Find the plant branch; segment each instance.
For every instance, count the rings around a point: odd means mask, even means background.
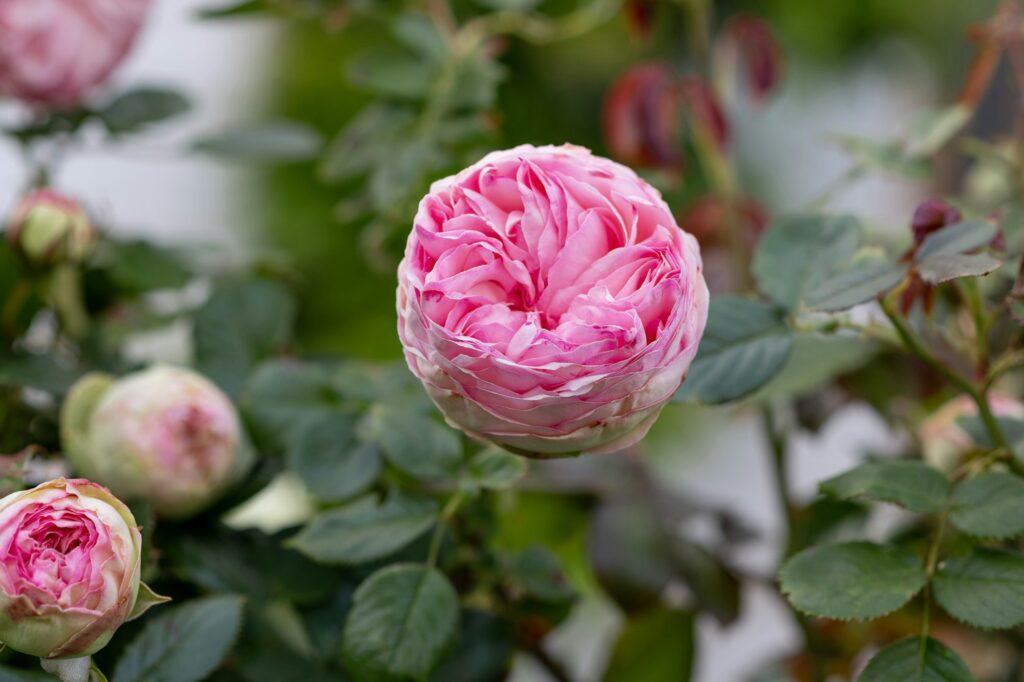
[[[462,501],[464,493],[461,490],[454,493],[449,499],[442,510],[433,533],[428,553],[427,565],[431,567],[436,566],[445,529],[457,511]]]

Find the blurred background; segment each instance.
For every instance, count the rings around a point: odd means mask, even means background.
[[[358,10],[284,20],[263,13],[227,12],[220,18],[199,20],[199,12],[223,8],[211,0],[161,0],[134,53],[116,77],[120,84],[172,84],[186,92],[196,105],[183,121],[153,128],[130,144],[70,150],[58,181],[65,190],[81,197],[119,233],[133,233],[171,244],[190,243],[240,262],[259,257],[293,271],[305,302],[299,320],[299,342],[305,350],[379,360],[400,358],[394,315],[395,266],[412,214],[404,195],[384,199],[400,207],[384,226],[357,174],[321,159],[259,165],[188,151],[190,140],[224,129],[284,119],[331,143],[385,87],[416,89],[415,75],[389,62],[362,65],[361,55],[395,41],[386,27]],[[991,14],[995,2],[948,0],[829,0],[751,0],[714,3],[715,24],[739,12],[752,12],[768,22],[781,46],[780,80],[768,100],[756,105],[742,95],[721,98],[730,122],[730,153],[745,194],[768,216],[799,210],[814,201],[848,170],[850,159],[832,137],[838,133],[894,139],[918,112],[955,100],[973,51],[965,29]],[[494,84],[495,103],[485,102],[481,134],[464,145],[463,155],[525,143],[575,143],[614,157],[602,120],[609,91],[627,69],[657,59],[683,68],[692,58],[694,35],[656,0],[615,12],[578,37],[540,43],[510,38],[475,77]],[[780,516],[757,414],[671,404],[640,450],[661,482],[701,505],[730,511],[752,535],[728,557],[736,568],[769,577],[779,559]],[[799,633],[771,584],[746,582],[739,619],[726,627],[707,615],[698,622],[699,655],[695,679],[701,682],[730,682],[745,679],[799,644]],[[848,403],[819,432],[797,439],[789,481],[798,500],[811,499],[821,478],[843,471],[864,455],[896,448],[898,438],[870,408]],[[554,635],[551,648],[579,680],[597,679],[621,625],[621,613],[599,591],[582,588],[584,598]],[[917,202],[941,188],[903,179],[875,178],[845,186],[832,197],[832,210],[857,212],[879,234],[900,234]],[[236,517],[237,524],[282,525],[300,518],[309,510],[299,486],[284,480]],[[565,530],[573,509],[538,503],[516,542],[544,541],[571,563],[576,530]],[[827,354],[835,362],[857,364],[856,354],[805,344],[768,391],[795,393],[814,387],[814,374],[801,370],[808,356]],[[668,179],[652,170],[681,221],[701,191],[691,165]],[[0,141],[0,206],[6,210],[28,182],[14,146]],[[460,166],[457,157],[411,172],[396,170],[382,182],[417,198],[430,180]],[[580,462],[545,465],[544,475],[568,484],[611,466],[610,457]],[[996,132],[1009,125],[998,100],[986,104],[979,123]],[[514,669],[516,682],[545,681],[545,673],[525,656]],[[587,1],[544,0],[532,5],[555,16],[576,10]],[[362,149],[342,139],[337,165]],[[162,357],[174,352],[165,338],[150,351]],[[700,538],[718,531],[698,526],[687,530]]]

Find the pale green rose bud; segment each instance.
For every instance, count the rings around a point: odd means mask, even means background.
[[[8,226],[8,239],[17,251],[29,265],[37,267],[48,267],[67,262],[77,263],[85,259],[91,251],[96,240],[96,231],[87,214],[77,202],[51,189],[39,189],[25,196],[15,209]]]
[[[61,429],[65,453],[77,471],[110,487],[113,492],[124,499],[147,499],[158,515],[170,518],[183,518],[197,513],[217,499],[230,481],[240,459],[241,429],[237,414],[228,397],[204,377],[187,369],[159,365],[120,379],[97,373],[85,376],[72,388],[62,408]]]

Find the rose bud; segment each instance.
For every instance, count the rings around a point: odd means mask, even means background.
[[[918,431],[924,458],[930,465],[947,472],[955,468],[961,457],[974,447],[971,436],[957,421],[962,417],[977,417],[978,411],[976,403],[967,396],[960,396],[949,401],[920,424]],[[1024,403],[1004,394],[990,393],[988,397],[989,407],[997,418],[1024,419]]]
[[[670,170],[679,170],[683,164],[679,141],[681,106],[680,94],[668,66],[662,63],[650,63],[631,68],[616,79],[606,96],[603,111],[603,124],[605,143],[616,158],[633,165]]]
[[[629,169],[575,146],[537,148],[527,145],[490,154],[455,176],[436,182],[421,202],[399,271],[397,303],[400,336],[409,366],[450,423],[472,436],[529,456],[545,457],[616,451],[640,441],[685,377],[706,324],[708,297],[697,240],[680,229],[659,193]]]
[[[61,412],[61,432],[66,454],[77,471],[108,486],[123,499],[143,498],[151,502],[157,514],[170,518],[184,518],[202,510],[217,498],[228,484],[239,457],[241,431],[237,414],[230,400],[212,383],[190,370],[166,366],[156,366],[117,380],[107,375],[95,373],[82,378],[70,391]]]
[[[946,226],[954,224],[960,221],[962,216],[959,210],[944,201],[937,199],[931,199],[920,204],[914,211],[911,225],[913,232],[915,247],[920,246],[928,235]]]
[[[754,101],[761,103],[777,86],[782,72],[782,57],[781,50],[774,34],[768,23],[758,17],[747,15],[735,15],[725,22],[716,49],[716,58],[727,65],[731,69],[737,69],[741,71]]]
[[[80,262],[88,256],[95,242],[97,234],[87,214],[77,202],[51,189],[38,189],[25,196],[16,207],[9,222],[8,237],[9,241],[28,264],[39,267],[51,266],[64,262]]]
[[[128,53],[142,25],[150,5],[151,0],[1,0],[0,8],[0,95],[12,97],[31,104],[54,108],[74,107],[92,90],[103,83]]]
[[[83,479],[61,479],[0,498],[0,640],[16,651],[43,658],[85,657],[103,648],[121,624],[163,599],[140,587],[141,535],[130,509],[101,486]]]
[[[695,134],[700,138],[707,139],[718,151],[724,151],[729,143],[730,135],[729,124],[722,107],[715,92],[705,80],[697,77],[690,76],[681,79],[678,86],[681,92],[686,116]]]

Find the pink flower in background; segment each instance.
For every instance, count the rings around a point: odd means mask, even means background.
[[[168,517],[184,517],[194,514],[215,500],[226,486],[239,458],[241,431],[237,415],[231,402],[219,389],[199,374],[186,369],[166,366],[156,366],[117,380],[105,374],[88,374],[72,388],[62,409],[61,428],[66,454],[79,472],[110,487],[115,493],[126,499],[142,498],[150,501],[158,514]]]
[[[708,298],[698,246],[693,237],[679,229],[659,193],[625,167],[574,146],[544,147],[523,146],[489,155],[457,175],[435,183],[420,205],[399,272],[398,300],[399,332],[409,365],[450,422],[470,435],[531,456],[548,456],[615,451],[642,439],[687,373],[706,322]]]
[[[80,262],[88,256],[97,238],[97,233],[87,213],[77,201],[51,188],[42,188],[30,192],[18,202],[8,223],[7,238],[28,264],[35,266],[50,266],[63,262]]]
[[[151,0],[0,0],[0,94],[47,107],[70,107],[76,105],[94,88],[104,82],[129,51],[142,25],[150,5]]]
[[[45,658],[86,656],[103,647],[115,631],[133,612],[140,589],[141,536],[130,510],[104,488],[88,481],[58,479],[29,490],[11,494],[0,501],[0,641],[20,652]]]

